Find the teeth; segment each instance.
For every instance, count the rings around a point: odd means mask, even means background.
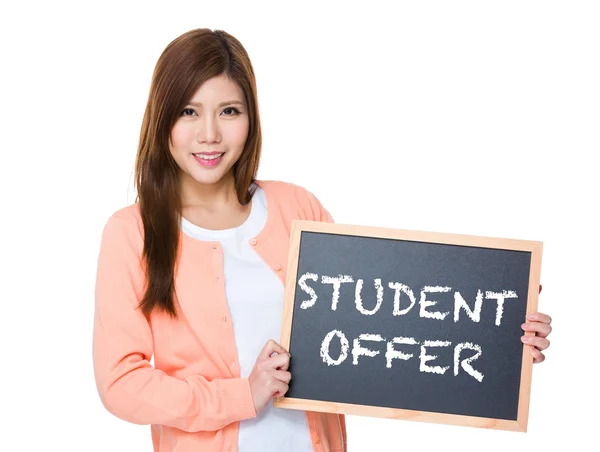
[[[222,153],[218,154],[211,155],[199,154],[193,154],[203,159],[210,160],[212,160],[220,157],[224,154]]]

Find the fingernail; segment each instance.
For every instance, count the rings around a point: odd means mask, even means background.
[[[530,343],[531,342],[531,338],[529,337],[523,336],[522,335],[521,340],[526,343]]]
[[[527,317],[527,319],[532,320],[536,319],[535,318],[535,315],[533,314],[528,314]]]

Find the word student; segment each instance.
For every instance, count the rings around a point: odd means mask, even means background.
[[[388,287],[394,290],[393,315],[398,316],[407,314],[416,303],[416,298],[411,288],[399,282],[389,282]],[[443,320],[450,312],[429,311],[430,307],[435,306],[438,302],[427,298],[427,294],[449,292],[452,287],[442,286],[425,286],[421,289],[419,302],[420,308],[419,315],[424,318]],[[483,300],[483,293],[478,288],[473,311],[469,306],[458,290],[454,292],[454,322],[458,322],[460,309],[463,308],[472,321],[479,322]],[[374,283],[377,295],[376,305],[370,310],[364,307],[361,295],[363,283],[363,279],[357,279],[355,287],[355,303],[357,311],[364,315],[372,315],[380,310],[383,300],[384,289],[381,279],[375,278]],[[322,275],[321,284],[331,284],[333,288],[331,307],[332,312],[337,309],[341,284],[354,282],[353,277],[346,275],[341,275],[334,277]],[[318,297],[314,289],[307,284],[307,280],[318,281],[318,274],[307,272],[300,277],[298,283],[299,287],[312,298],[301,302],[300,309],[307,309],[315,305]],[[495,299],[497,303],[495,325],[500,326],[504,308],[504,300],[518,297],[515,291],[504,290],[500,292],[485,291],[485,299]],[[405,309],[400,309],[400,300],[401,294],[405,294],[409,301],[409,305]]]

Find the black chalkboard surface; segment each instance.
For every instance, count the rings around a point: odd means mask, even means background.
[[[406,419],[518,431],[526,431],[527,426],[532,359],[520,340],[525,315],[536,310],[541,262],[542,242],[537,242],[303,221],[296,220],[293,225],[287,274],[284,317],[281,344],[290,351],[292,380],[286,396],[275,401],[276,407]]]

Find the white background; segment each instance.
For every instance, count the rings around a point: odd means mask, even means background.
[[[597,376],[591,369],[598,366],[597,324],[599,311],[598,170],[600,103],[600,12],[596,2],[562,1],[324,2],[314,3],[194,1],[190,2],[21,2],[18,7],[3,2],[0,12],[1,90],[2,304],[0,317],[2,450],[151,451],[149,427],[130,424],[109,414],[100,403],[94,382],[91,351],[95,272],[102,228],[112,212],[134,201],[133,167],[141,122],[155,61],[169,42],[192,28],[224,29],[238,38],[248,51],[257,76],[264,145],[259,178],[292,181],[314,192],[338,223],[358,224],[544,241],[540,311],[552,315],[554,330],[545,362],[534,367],[528,433],[520,433],[364,417],[348,416],[349,451],[399,450],[478,451],[588,449],[597,443],[599,389]]]

